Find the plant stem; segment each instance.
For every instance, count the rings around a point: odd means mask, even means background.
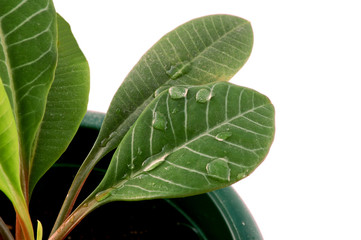
[[[15,235],[15,239],[20,240],[24,239],[27,240],[32,240],[34,239],[34,235],[33,228],[31,220],[28,209],[27,203],[23,200],[20,199],[20,201],[17,201],[14,205],[16,213],[16,220]]]
[[[1,217],[0,218],[0,239],[7,240],[14,240],[14,239],[8,227]]]
[[[15,235],[15,239],[18,240],[30,240],[34,239],[32,226],[28,226],[28,229],[27,227],[24,221],[23,221],[18,213],[16,213],[16,218]],[[30,223],[31,223],[30,219],[30,215],[29,218]],[[32,232],[29,232],[30,231]]]
[[[16,218],[15,233],[15,237],[17,240],[21,240],[25,239],[24,235],[22,231],[22,228],[19,215],[17,214],[16,213]]]
[[[91,212],[97,208],[106,203],[100,203],[95,200],[95,198],[91,198],[93,199],[86,200],[69,216],[65,220],[57,229],[53,234],[52,232],[48,240],[61,240],[65,238],[80,222],[81,220]]]
[[[101,158],[108,153],[101,148],[95,147],[95,144],[79,169],[74,179],[66,197],[64,201],[55,223],[51,232],[51,235],[55,233],[55,232],[64,221],[70,214],[73,207],[82,188],[87,178],[92,170]]]

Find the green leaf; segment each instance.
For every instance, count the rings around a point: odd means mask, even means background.
[[[57,53],[56,44],[57,40],[56,25],[56,14],[51,0],[33,0],[25,1],[15,0],[11,1],[5,0],[0,0],[0,75],[11,104],[16,121],[19,135],[21,163],[26,172],[29,168],[29,160],[31,157],[35,138],[44,114],[47,96],[54,77],[55,68],[57,59]],[[23,178],[27,179],[28,175]]]
[[[105,177],[97,189],[92,195],[97,201],[136,200],[159,198],[182,197],[206,192],[225,187],[249,175],[266,157],[274,137],[274,109],[268,98],[253,90],[226,83],[214,83],[209,85],[185,87],[173,87],[159,95],[144,111],[126,135],[117,149],[113,157]],[[186,92],[182,97],[173,93]]]
[[[116,148],[122,138],[143,110],[153,99],[154,95],[161,91],[155,91],[163,86],[183,85],[199,85],[219,81],[227,81],[242,67],[249,57],[252,49],[253,41],[252,27],[248,21],[238,17],[227,15],[212,15],[195,19],[180,26],[164,36],[143,56],[128,75],[113,98],[102,127],[96,145],[104,152],[108,152]]]
[[[0,91],[0,188],[8,197],[13,203],[17,196],[13,194],[22,195],[20,184],[19,155],[18,137],[16,129],[15,120],[12,113],[11,107],[2,83],[1,82]]]
[[[66,149],[74,136],[86,112],[89,92],[89,83],[90,77],[88,64],[75,39],[68,24],[59,14],[57,19],[58,27],[58,62],[55,74],[55,78],[49,93],[44,118],[41,124],[35,147],[30,178],[30,193],[40,178],[59,158]]]
[[[9,199],[25,224],[28,234],[32,233],[31,221],[28,214],[27,205],[21,188],[20,179],[20,162],[18,138],[15,121],[10,104],[10,103],[0,78],[0,189]]]

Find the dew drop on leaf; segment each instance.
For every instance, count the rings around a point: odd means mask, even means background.
[[[166,74],[173,80],[175,80],[189,72],[191,69],[191,63],[187,61],[183,61],[185,62],[177,63],[176,65],[172,65],[169,70],[166,71]]]
[[[211,177],[216,179],[220,181],[230,181],[230,169],[226,160],[227,159],[220,158],[216,158],[207,164],[206,167],[207,174]]]
[[[158,112],[155,112],[152,124],[152,126],[156,129],[163,131],[165,131],[167,123],[166,118],[163,116],[164,115]]]
[[[142,151],[140,147],[138,147],[137,151],[137,155],[141,155],[142,153]]]
[[[98,202],[100,202],[104,200],[110,196],[111,194],[112,189],[106,189],[108,190],[102,191],[96,194],[95,199]]]
[[[238,174],[237,176],[237,180],[240,180],[248,176],[249,170],[247,169],[243,172]]]
[[[111,139],[117,135],[117,132],[112,132],[109,136],[103,139],[100,144],[101,147],[106,147],[106,146]]]
[[[130,175],[129,177],[128,173],[126,173],[120,178],[123,179],[129,179]]]
[[[239,173],[237,176],[237,180],[240,180],[246,177],[246,174],[244,173]]]
[[[111,139],[108,138],[106,138],[102,140],[100,144],[101,147],[105,147],[109,141]]]
[[[187,93],[188,93],[188,89],[184,87],[175,86],[170,88],[169,89],[169,94],[172,99],[180,99],[186,97]]]
[[[200,103],[205,103],[209,101],[211,99],[212,95],[210,90],[206,89],[201,89],[197,92],[196,97],[196,101]]]
[[[131,163],[127,165],[128,168],[132,170],[136,167],[135,166],[133,163]]]
[[[221,132],[216,135],[216,140],[221,141],[223,141],[227,139],[232,136],[232,132],[226,131],[228,132]]]
[[[180,111],[176,108],[174,108],[171,112],[173,114],[175,114]]]
[[[153,95],[154,98],[158,96],[158,95],[164,91],[169,88],[169,85],[164,85],[166,86],[162,86],[157,89],[156,90]]]
[[[144,171],[150,171],[158,167],[163,163],[164,163],[168,154],[166,154],[158,158],[153,158],[151,157],[147,159],[143,162],[142,166],[144,166]]]

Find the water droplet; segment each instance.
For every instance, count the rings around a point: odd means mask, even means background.
[[[227,139],[232,136],[232,132],[221,132],[216,135],[216,140],[221,141],[223,141]]]
[[[237,179],[238,181],[244,178],[245,176],[245,174],[243,173],[239,173],[241,174],[237,174]]]
[[[175,65],[172,65],[169,70],[166,71],[167,75],[172,79],[175,80],[189,72],[191,69],[191,63],[187,61],[185,61],[180,63],[179,63]]]
[[[154,99],[156,97],[161,93],[170,87],[169,85],[164,85],[166,86],[162,86],[157,89],[156,90],[153,94]]]
[[[113,132],[109,135],[109,140],[110,140],[118,134],[119,133],[115,131]]]
[[[163,116],[164,115],[158,112],[155,112],[154,118],[152,124],[152,126],[156,129],[163,131],[166,129],[167,122],[165,117]]]
[[[102,140],[100,144],[101,147],[106,147],[106,146],[110,140],[111,140],[118,134],[115,130],[115,132],[113,132],[107,137]]]
[[[96,201],[100,202],[104,200],[110,196],[111,194],[112,189],[108,189],[104,191],[102,191],[96,194],[95,199]]]
[[[122,179],[129,179],[131,177],[127,174],[129,173],[125,173],[121,178]]]
[[[100,144],[101,147],[105,147],[109,141],[111,139],[108,138],[106,138],[102,140]]]
[[[169,94],[172,99],[178,99],[185,98],[188,92],[188,89],[184,87],[175,86],[170,88],[169,89]]]
[[[244,172],[237,174],[237,179],[238,181],[248,176],[249,171],[247,168]]]
[[[197,92],[196,97],[196,101],[200,103],[205,103],[209,101],[212,97],[211,91],[208,89],[201,89]]]
[[[164,163],[168,154],[164,154],[163,156],[157,158],[151,157],[145,160],[142,165],[144,166],[144,171],[150,171],[158,167],[163,163]]]
[[[82,206],[85,208],[89,207],[88,206],[88,203],[84,203]]]
[[[220,158],[218,158],[213,160],[206,165],[206,170],[208,175],[220,181],[230,181],[230,169],[226,160],[227,159]]]
[[[137,155],[141,155],[142,153],[142,151],[140,147],[138,147],[137,151]]]
[[[131,163],[127,165],[128,168],[132,170],[136,167],[135,166],[134,163]]]

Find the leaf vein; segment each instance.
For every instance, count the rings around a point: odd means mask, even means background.
[[[53,52],[52,51],[52,46],[53,48],[52,43],[47,50],[35,59],[20,65],[13,67],[12,68],[13,71],[20,69],[33,64],[39,61],[40,60],[49,53]]]
[[[28,1],[26,0],[24,0],[21,2],[12,9],[6,13],[1,16],[0,17],[0,21],[4,18],[6,17],[18,9]]]
[[[198,171],[194,169],[189,168],[182,166],[179,165],[171,162],[169,161],[167,161],[168,165],[169,163],[170,165],[183,170],[194,173],[201,175],[204,177],[208,184],[210,184],[209,180],[208,179],[206,174],[202,172]]]
[[[158,180],[162,181],[171,185],[177,186],[182,188],[196,190],[197,188],[192,187],[188,186],[178,183],[175,182],[168,179],[163,178],[159,176],[157,176],[153,174],[148,173],[149,176]]]
[[[181,28],[184,29],[187,34],[191,40],[193,44],[198,51],[199,54],[200,52],[200,51],[197,46],[192,35],[190,33],[187,28],[183,27]]]
[[[53,18],[48,25],[47,28],[40,32],[30,37],[23,39],[20,41],[12,43],[8,45],[8,48],[15,46],[34,39],[50,31],[50,27],[51,27],[53,23]]]
[[[41,9],[38,11],[34,13],[25,19],[25,20],[15,27],[10,31],[5,34],[5,38],[6,38],[17,30],[32,19],[33,18],[38,15],[42,13],[43,12],[47,11],[49,9],[49,5],[50,1],[48,1],[46,6],[44,7],[46,8]]]

